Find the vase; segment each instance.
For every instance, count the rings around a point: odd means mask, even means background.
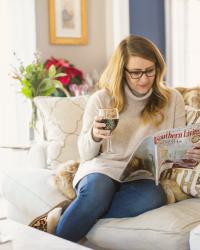
[[[29,127],[29,141],[32,142],[35,140],[35,136],[34,132],[35,132],[33,127]]]
[[[36,119],[37,121],[37,110],[36,106],[33,101],[32,99],[31,102],[31,116],[29,124],[29,139],[31,142],[34,141],[35,137]]]

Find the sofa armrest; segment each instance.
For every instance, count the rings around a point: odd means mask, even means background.
[[[49,143],[45,141],[41,142],[38,142],[34,144],[30,145],[10,145],[0,146],[0,162],[4,163],[2,164],[1,164],[0,168],[10,168],[23,167],[28,168],[26,167],[39,168],[47,168],[47,155],[46,150],[47,152],[47,147]]]
[[[6,145],[2,146],[1,144],[0,149],[0,160],[1,164],[0,168],[5,169],[9,168],[24,167],[27,165],[27,160],[30,148],[30,146],[18,145]]]

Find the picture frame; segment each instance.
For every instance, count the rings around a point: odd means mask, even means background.
[[[50,42],[51,44],[70,45],[80,45],[87,44],[88,40],[87,27],[87,0],[48,0],[49,14],[49,30]]]

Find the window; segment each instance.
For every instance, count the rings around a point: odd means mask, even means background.
[[[35,52],[36,45],[35,22],[35,4],[34,0],[0,0],[0,28],[1,32],[0,51],[1,56],[0,67],[0,115],[1,119],[0,126],[0,144],[3,145],[7,144],[24,143],[28,141],[28,126],[29,112],[27,102],[17,93],[16,89],[13,85],[17,84],[9,76],[11,69],[11,65],[15,65],[16,61],[12,53],[16,52],[19,58],[26,64],[31,62],[33,58],[33,52]]]
[[[172,86],[184,85],[187,86],[195,86],[200,82],[199,69],[200,47],[200,33],[197,28],[200,21],[200,0],[165,0],[166,18],[166,40],[167,62],[168,69],[167,70],[167,82],[171,83]]]

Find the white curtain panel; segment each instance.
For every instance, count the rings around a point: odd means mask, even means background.
[[[0,47],[0,53],[1,57],[0,64],[0,146],[9,145],[24,144],[28,142],[28,122],[30,114],[30,106],[26,99],[20,94],[17,88],[17,82],[10,77],[9,74],[12,70],[11,65],[15,66],[18,65],[16,58],[12,55],[14,51],[19,58],[23,61],[25,65],[33,60],[33,54],[36,49],[35,15],[35,4],[34,0],[0,0],[0,28],[1,32]]]
[[[200,0],[165,0],[166,36],[166,44],[167,70],[167,82],[172,86],[178,86],[182,85],[189,86],[195,86],[200,84],[199,68],[200,48],[200,32],[198,28],[197,28],[200,23]]]
[[[107,61],[109,61],[112,54],[115,49],[121,40],[123,39],[130,34],[129,15],[129,0],[107,0],[105,1],[106,19],[106,47]]]

